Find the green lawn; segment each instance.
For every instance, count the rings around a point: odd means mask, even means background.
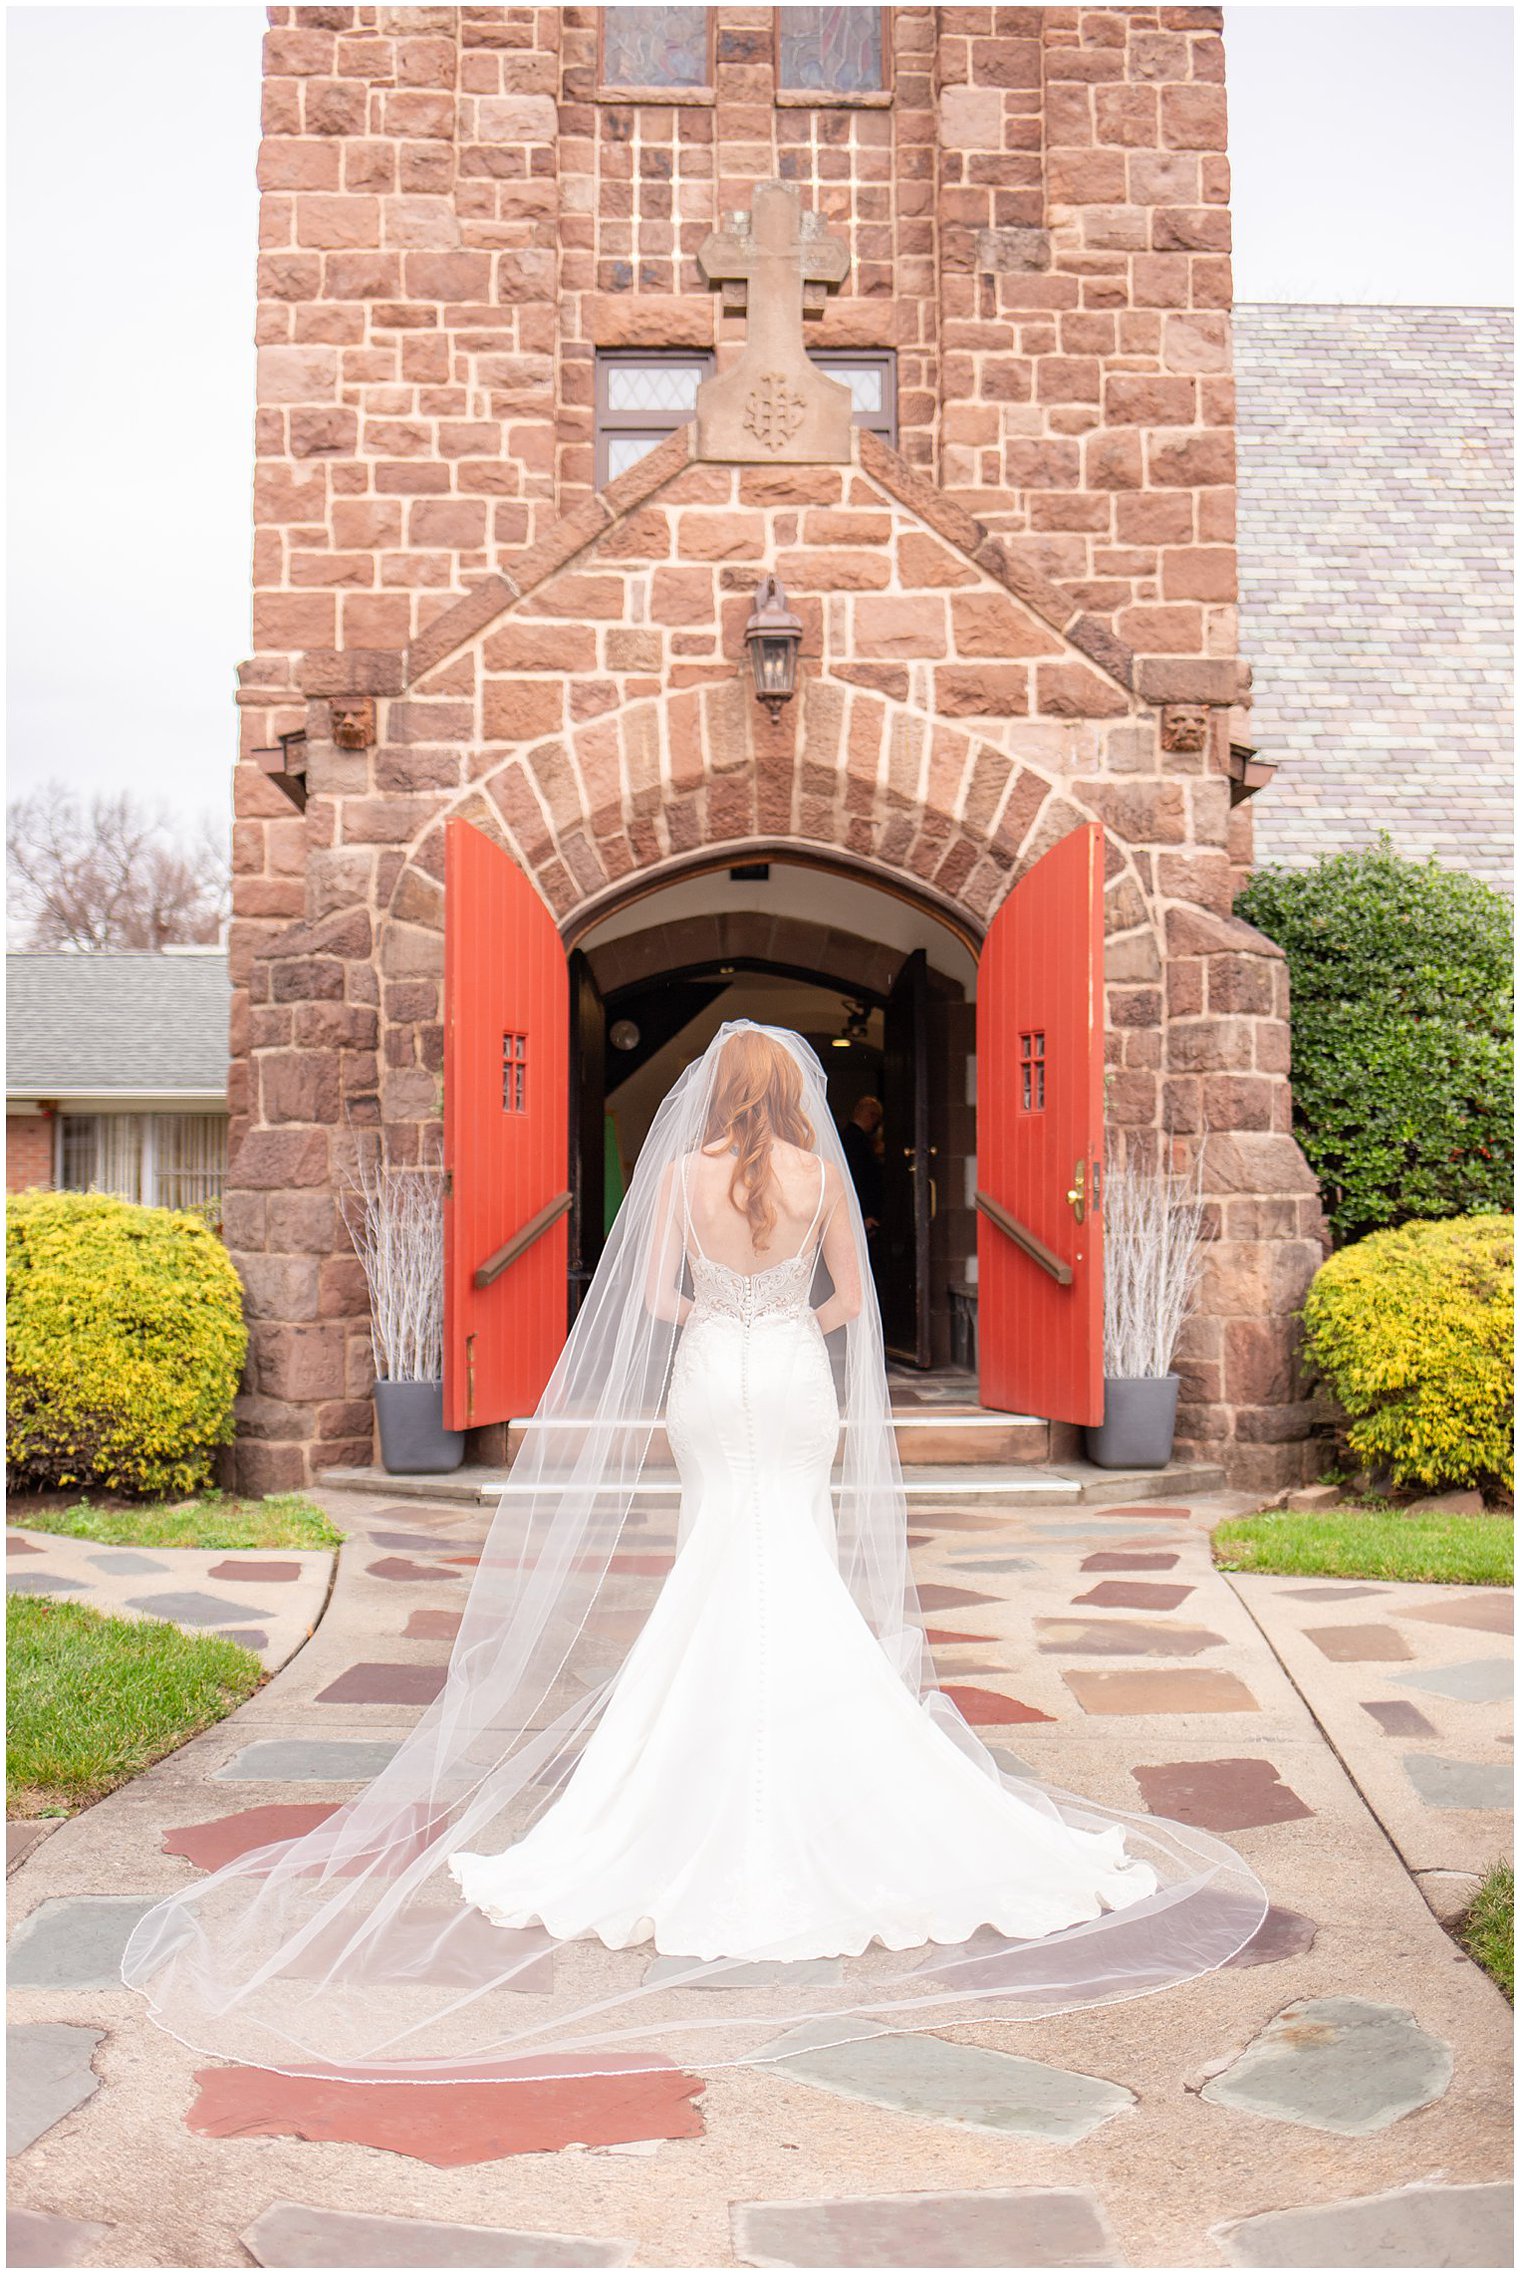
[[[1470,1910],[1457,1929],[1460,1939],[1470,1955],[1486,1970],[1513,2004],[1514,1992],[1514,1867],[1506,1862],[1492,1865]]]
[[[98,1799],[230,1712],[260,1685],[264,1670],[256,1655],[223,1638],[188,1634],[165,1622],[111,1618],[83,1605],[38,1596],[12,1595],[7,1600],[8,1813],[15,1818],[67,1813]]]
[[[127,1547],[198,1548],[221,1550],[260,1548],[329,1549],[339,1546],[345,1537],[315,1503],[295,1492],[250,1499],[209,1491],[182,1502],[139,1505],[80,1501],[66,1508],[43,1507],[31,1512],[23,1502],[11,1504],[10,1521],[26,1529]]]
[[[1213,1533],[1214,1563],[1232,1571],[1390,1581],[1507,1586],[1513,1584],[1513,1522],[1507,1516],[1443,1514],[1414,1515],[1386,1507],[1300,1513],[1276,1510],[1222,1522]]]

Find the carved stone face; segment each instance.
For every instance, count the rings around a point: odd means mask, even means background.
[[[1162,710],[1160,736],[1163,750],[1176,753],[1200,753],[1207,748],[1210,735],[1210,711],[1208,705],[1180,703],[1165,706]]]
[[[331,737],[335,746],[347,750],[362,750],[370,746],[374,739],[375,727],[373,700],[366,697],[334,698],[331,703]]]

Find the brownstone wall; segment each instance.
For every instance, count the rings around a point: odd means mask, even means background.
[[[461,812],[506,842],[569,930],[637,880],[729,854],[800,846],[911,886],[974,935],[1024,866],[1084,817],[1109,831],[1109,1113],[1114,1124],[1204,1140],[1215,1235],[1203,1308],[1185,1344],[1184,1442],[1225,1448],[1243,1484],[1299,1474],[1307,1411],[1295,1377],[1293,1312],[1319,1253],[1314,1185],[1289,1132],[1285,967],[1276,950],[1228,913],[1249,856],[1249,808],[1230,806],[1228,740],[1245,734],[1235,621],[1227,185],[1219,12],[1207,9],[895,9],[892,102],[778,103],[767,10],[719,9],[710,102],[610,101],[595,85],[595,10],[367,7],[272,9],[263,172],[254,655],[241,671],[228,1237],[246,1277],[253,1334],[242,1459],[249,1482],[281,1486],[370,1451],[369,1354],[361,1283],[331,1203],[342,1130],[383,1120],[400,1151],[437,1144],[442,821]],[[793,181],[851,247],[851,276],[814,329],[819,343],[898,349],[902,453],[863,436],[852,467],[772,472],[693,464],[685,432],[600,496],[591,489],[591,372],[597,346],[711,346],[732,355],[743,330],[700,285],[694,253],[708,229],[772,172]],[[743,690],[741,636],[758,572],[775,567],[805,622],[803,692],[776,729]],[[309,803],[300,814],[250,754],[304,729]],[[1157,728],[1173,702],[1205,706],[1203,747]],[[374,706],[357,748],[333,729],[342,698]]]
[[[42,1188],[51,1189],[53,1182],[53,1121],[50,1115],[6,1114],[6,1178],[8,1191]]]

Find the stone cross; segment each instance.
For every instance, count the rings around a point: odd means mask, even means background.
[[[818,371],[808,359],[803,332],[804,314],[821,310],[827,290],[843,281],[849,266],[844,242],[828,234],[818,213],[802,207],[797,192],[781,181],[769,181],[755,188],[750,214],[735,214],[730,229],[711,234],[699,249],[697,260],[708,283],[721,286],[725,309],[746,313],[746,338],[740,359],[729,371],[701,383],[696,400],[697,454],[702,459],[746,463],[848,462],[852,454],[852,401],[849,389]]]

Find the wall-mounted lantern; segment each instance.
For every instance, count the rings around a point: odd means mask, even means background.
[[[766,705],[773,723],[779,719],[781,706],[795,694],[797,661],[803,630],[801,619],[789,610],[784,590],[775,574],[767,574],[757,588],[755,607],[746,625],[744,638],[749,649],[757,698]]]

